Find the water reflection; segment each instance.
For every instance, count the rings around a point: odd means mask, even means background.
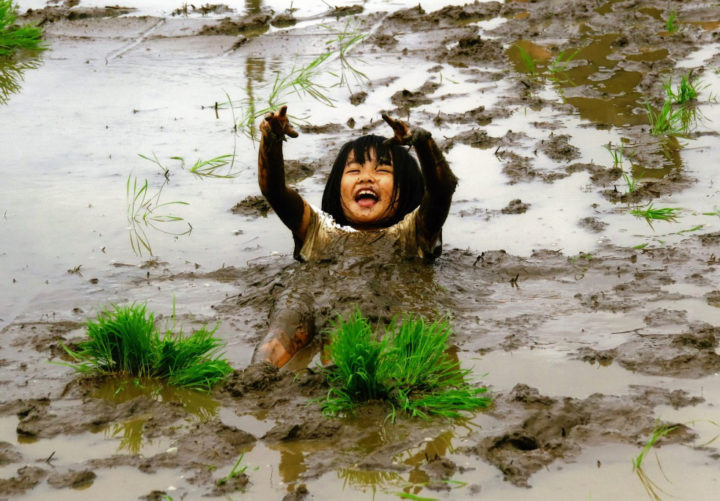
[[[217,414],[220,404],[209,395],[192,390],[167,386],[156,380],[142,380],[135,378],[110,378],[104,382],[98,390],[92,396],[96,398],[101,398],[119,404],[141,397],[160,402],[172,402],[179,403],[185,411],[193,417],[201,421],[209,420]],[[135,417],[124,422],[111,424],[100,429],[108,437],[121,439],[118,451],[126,451],[132,454],[139,453],[143,445],[143,430],[145,423],[152,417],[148,414]]]
[[[120,444],[118,447],[118,452],[125,451],[131,454],[137,454],[140,452],[143,440],[143,427],[148,418],[142,417],[115,424],[105,429],[105,436],[109,438],[116,438],[121,437]]]
[[[604,126],[627,126],[647,124],[647,116],[640,111],[639,103],[642,99],[642,94],[637,90],[643,76],[640,71],[632,71],[616,68],[623,58],[634,61],[651,63],[667,57],[668,53],[666,49],[649,50],[627,55],[620,53],[616,42],[620,38],[620,34],[606,34],[589,38],[589,42],[582,46],[567,49],[561,54],[554,55],[546,48],[525,40],[520,40],[508,49],[506,54],[516,71],[547,79],[552,82],[558,93],[565,102],[575,107],[582,118]]]
[[[160,402],[178,402],[186,412],[203,421],[213,418],[217,414],[220,404],[209,395],[198,391],[166,385],[157,380],[130,378],[108,378],[95,393],[92,397],[101,398],[119,404],[139,397],[143,397]]]
[[[369,489],[374,493],[380,489],[384,490],[388,488],[399,488],[407,494],[417,496],[431,480],[430,476],[421,468],[430,461],[444,457],[449,453],[453,453],[452,441],[455,437],[455,429],[447,429],[432,439],[427,439],[419,445],[406,450],[393,458],[393,463],[402,464],[412,468],[408,470],[399,467],[397,471],[387,470],[370,470],[358,468],[346,468],[338,471],[338,478],[343,480],[343,485],[363,489]]]
[[[24,71],[32,69],[37,69],[41,64],[40,58],[36,56],[19,60],[12,57],[8,57],[0,56],[0,104],[6,104],[9,100],[11,95],[19,92],[21,88],[21,84],[24,79]]]

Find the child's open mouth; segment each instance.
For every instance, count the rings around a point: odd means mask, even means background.
[[[374,206],[378,202],[379,198],[377,194],[373,190],[367,189],[361,189],[355,196],[355,200],[358,205],[362,207],[368,208]]]

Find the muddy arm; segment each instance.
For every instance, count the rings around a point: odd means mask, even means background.
[[[415,133],[425,133],[413,143],[421,166],[425,182],[425,192],[420,207],[420,221],[424,235],[430,243],[438,235],[448,215],[452,197],[457,184],[457,179],[443,155],[428,132],[418,128]]]
[[[457,179],[443,155],[428,131],[418,128],[411,131],[408,125],[401,121],[393,119],[383,113],[382,118],[393,128],[394,136],[390,141],[401,144],[406,144],[414,146],[420,163],[425,183],[425,192],[422,199],[419,211],[419,229],[427,242],[432,242],[439,234],[448,215],[452,197],[457,184]]]
[[[276,113],[267,115],[260,125],[261,137],[258,160],[258,182],[262,193],[283,222],[301,242],[305,239],[310,218],[310,207],[296,191],[286,185],[283,153],[282,146],[286,135],[297,138],[298,134],[289,123],[286,114],[288,107],[284,106]]]

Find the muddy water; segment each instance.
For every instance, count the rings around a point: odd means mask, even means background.
[[[330,108],[301,95],[286,95],[291,113],[307,117],[299,138],[286,143],[286,159],[298,161],[296,186],[311,203],[319,206],[324,178],[341,143],[363,132],[385,133],[378,111],[387,110],[433,131],[461,180],[444,233],[445,254],[432,269],[396,266],[307,269],[291,262],[291,239],[282,224],[256,201],[255,142],[233,129],[233,112],[214,103],[233,99],[237,119],[250,94],[260,103],[278,74],[307,63],[325,50],[330,26],[342,30],[351,17],[338,17],[322,2],[303,2],[294,13],[296,24],[282,29],[263,21],[245,34],[197,35],[205,25],[288,9],[291,2],[229,2],[232,12],[180,13],[164,2],[129,2],[137,10],[108,18],[101,3],[81,2],[89,17],[73,20],[63,7],[44,24],[50,48],[1,107],[2,164],[0,239],[0,385],[0,495],[29,499],[95,497],[124,499],[161,491],[175,498],[232,495],[214,488],[244,450],[247,481],[236,486],[254,497],[304,496],[302,483],[314,498],[397,499],[397,493],[452,499],[642,498],[645,490],[630,465],[658,420],[685,424],[657,450],[662,472],[648,456],[646,475],[678,499],[712,499],[717,486],[716,428],[718,399],[718,230],[720,195],[712,160],[720,150],[716,128],[720,110],[710,96],[720,85],[716,12],[710,2],[671,3],[680,13],[678,34],[664,34],[667,12],[648,2],[635,9],[626,2],[481,2],[461,10],[432,11],[461,2],[423,1],[423,13],[411,2],[367,2],[349,25],[371,34],[351,60],[371,81],[341,86],[330,72],[317,76],[336,105]],[[306,400],[321,397],[327,389],[298,363],[298,375],[263,373],[251,366],[209,397],[195,398],[132,385],[92,381],[76,382],[69,368],[45,363],[63,356],[58,342],[82,339],[82,322],[110,302],[148,301],[149,308],[167,317],[174,297],[185,329],[218,320],[232,366],[244,369],[283,287],[318,289],[318,323],[359,303],[377,319],[408,309],[452,314],[459,357],[494,392],[496,407],[458,423],[385,422],[386,409],[370,410],[356,420],[327,420]],[[697,123],[688,139],[649,135],[643,102],[661,105],[663,82],[692,70],[703,79]],[[171,204],[156,213],[183,218],[151,228],[128,220],[127,185],[136,180]],[[188,168],[196,161],[234,153],[233,178],[198,178]],[[649,223],[628,213],[651,202],[657,207],[682,207],[678,221]],[[640,190],[631,194],[604,145],[625,145],[624,171],[638,179]],[[565,68],[550,70],[559,52],[575,55]],[[20,10],[44,8],[44,2],[26,1]],[[368,95],[352,104],[349,95],[361,90]],[[132,250],[140,235],[150,249]],[[531,68],[522,60],[520,47],[534,60]],[[138,155],[157,158],[162,167]]]

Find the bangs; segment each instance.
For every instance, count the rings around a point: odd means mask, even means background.
[[[371,160],[371,156],[370,152],[374,150],[377,156],[377,160],[379,164],[388,165],[392,165],[392,161],[389,147],[383,144],[385,139],[379,136],[371,135],[367,135],[359,138],[351,143],[351,148],[353,152],[355,159],[361,163]],[[347,155],[345,160],[347,160]]]

